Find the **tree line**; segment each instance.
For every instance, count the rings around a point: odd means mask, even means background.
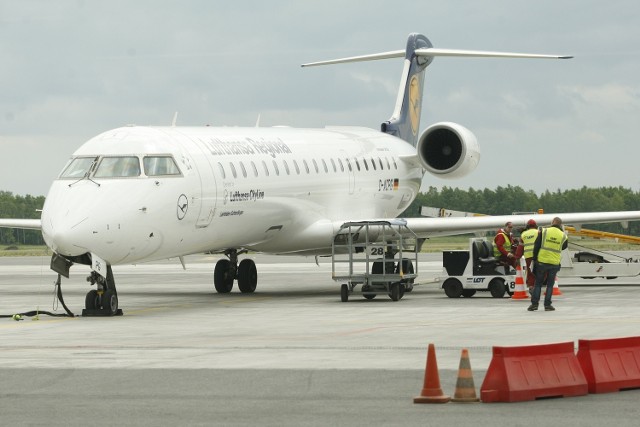
[[[0,218],[33,219],[40,219],[40,211],[44,205],[45,197],[41,196],[36,197],[29,195],[24,196],[14,195],[10,192],[0,191]],[[40,231],[34,230],[24,230],[0,228],[0,245],[12,245],[17,244],[36,245],[40,245],[44,244]]]
[[[503,187],[499,186],[494,190],[486,188],[481,190],[444,187],[440,190],[432,186],[426,192],[420,193],[414,201],[400,216],[405,217],[419,217],[421,206],[428,206],[491,215],[505,215],[517,212],[536,212],[541,208],[546,213],[613,211],[640,210],[640,193],[627,188],[620,187],[582,188],[578,189],[547,191],[539,195],[531,190],[527,191],[518,186]],[[0,218],[23,218],[28,219],[39,218],[45,200],[45,196],[15,195],[10,192],[0,191]],[[23,244],[44,244],[40,232],[33,230],[0,229],[0,245]],[[589,228],[616,233],[640,235],[640,222],[630,223],[629,229],[625,229],[618,223],[589,225]]]

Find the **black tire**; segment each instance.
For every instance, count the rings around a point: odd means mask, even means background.
[[[374,261],[372,264],[371,270],[371,274],[383,274],[383,262],[381,261]]]
[[[476,290],[474,289],[463,289],[462,291],[462,295],[463,297],[468,298],[473,296],[476,294]]]
[[[215,288],[218,293],[228,293],[232,290],[234,277],[231,276],[230,268],[231,264],[228,259],[220,259],[216,264],[214,271],[214,284]]]
[[[85,303],[85,308],[88,310],[94,310],[99,307],[98,302],[98,294],[97,290],[91,290],[86,294]]]
[[[342,284],[341,287],[341,301],[343,302],[347,302],[349,297],[349,286],[346,284]]]
[[[504,280],[501,278],[495,278],[491,280],[488,286],[489,290],[493,298],[503,298],[506,292],[506,288]]]
[[[111,315],[115,315],[118,310],[118,300],[115,290],[109,289],[103,293],[101,301],[103,310],[105,310]]]
[[[362,290],[363,295],[365,299],[371,300],[375,298],[376,297],[376,293],[372,293],[371,290],[371,286],[369,285],[363,285]]]
[[[250,259],[245,259],[240,262],[238,269],[238,287],[242,293],[252,293],[255,291],[257,284],[257,271],[256,266],[254,261]]]
[[[400,288],[402,285],[399,283],[395,282],[390,285],[390,288],[389,295],[392,301],[399,301],[401,297],[400,296],[401,291]]]
[[[402,270],[403,274],[414,274],[415,270],[412,262],[410,259],[402,258],[402,264],[399,263],[397,264],[395,273],[398,274],[400,273],[400,265],[402,266]],[[405,292],[411,292],[413,289],[414,279],[409,279],[403,280]]]
[[[458,279],[452,278],[448,278],[443,284],[443,288],[446,295],[450,298],[459,298],[462,294],[463,290],[462,283]]]

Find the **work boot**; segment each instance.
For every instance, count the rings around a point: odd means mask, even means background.
[[[538,304],[531,304],[528,308],[527,310],[530,311],[534,311],[538,310]]]
[[[555,308],[551,305],[547,305],[549,306],[545,306],[545,311],[555,311]]]

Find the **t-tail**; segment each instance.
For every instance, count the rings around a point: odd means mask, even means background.
[[[398,137],[415,146],[418,142],[422,104],[424,77],[424,71],[436,56],[465,57],[494,57],[517,58],[544,58],[565,59],[572,56],[549,55],[502,52],[445,49],[434,48],[431,42],[423,34],[411,33],[408,38],[406,49],[375,54],[302,64],[302,67],[395,58],[404,57],[404,65],[396,104],[391,118],[381,124],[382,131]]]

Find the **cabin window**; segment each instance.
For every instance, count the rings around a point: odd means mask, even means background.
[[[233,163],[230,162],[230,166],[232,174],[235,180],[236,177],[237,179],[237,174],[236,169]]]
[[[240,166],[243,176],[244,177],[246,178],[247,177],[247,173],[244,165],[243,162],[240,162]]]
[[[395,158],[392,158],[393,164],[394,164],[394,168],[397,170],[398,168]]]
[[[287,175],[290,175],[290,170],[287,162],[285,161],[287,160],[283,160],[284,167]]]
[[[322,158],[322,162],[325,173],[328,173],[328,167],[326,161],[323,159]]]
[[[264,172],[265,170],[265,174],[268,178],[269,175],[269,172],[268,167],[265,161],[264,160],[262,161]]]
[[[334,173],[338,171],[337,170],[336,164],[333,158],[330,159],[331,161]]]
[[[351,172],[353,171],[352,166],[349,160],[350,159],[345,159],[349,170]]]
[[[391,168],[388,157],[385,157],[386,162],[387,166],[388,169],[391,170]]]
[[[371,159],[371,163],[373,167],[374,170],[376,170],[376,164],[374,159],[372,157]]]
[[[76,157],[71,160],[60,175],[61,178],[75,178],[77,179],[82,178],[88,174],[97,157]]]
[[[305,167],[306,173],[309,174],[310,172],[310,171],[307,161],[303,159],[303,163]]]
[[[319,173],[319,168],[317,163],[315,159],[312,159],[312,160],[316,173]]]
[[[338,158],[338,162],[341,170],[343,173],[345,169],[344,170],[344,166],[340,158]]]
[[[275,160],[272,160],[276,175],[279,176],[279,169]]]
[[[251,163],[255,178],[256,177],[258,177],[258,170],[254,162],[252,160]]]
[[[226,179],[226,174],[223,165],[220,163],[218,163],[218,166],[220,170],[220,173],[222,177],[222,179]]]
[[[354,159],[356,166],[358,171],[361,171],[361,168],[359,163],[357,159]]]
[[[364,166],[367,171],[369,170],[369,167],[366,159],[363,158],[363,162]]]
[[[179,169],[172,156],[145,156],[143,159],[143,163],[145,175],[150,176],[175,176],[181,174]]]
[[[293,162],[297,175],[300,175],[300,170],[297,162],[294,158]]]
[[[140,176],[141,171],[139,158],[134,156],[124,156],[120,157],[103,157],[98,166],[94,176],[97,178],[135,177]]]
[[[382,170],[384,170],[384,168],[382,160],[379,156],[378,159],[381,171]]]

